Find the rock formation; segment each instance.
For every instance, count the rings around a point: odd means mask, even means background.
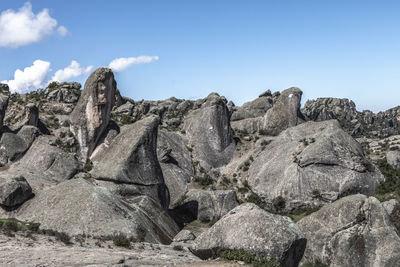
[[[307,239],[307,246],[303,261],[306,262],[318,262],[332,266],[339,266],[344,267],[349,266],[398,266],[400,259],[400,238],[391,222],[389,217],[381,203],[374,197],[368,197],[359,194],[346,197],[322,208],[318,211],[300,220],[298,224],[300,228],[304,233]]]
[[[85,162],[87,158],[91,155],[99,139],[106,128],[110,120],[111,111],[114,104],[115,99],[116,83],[111,69],[105,68],[99,68],[91,74],[87,81],[76,106],[70,116],[71,128],[70,126],[71,131],[75,136],[79,143],[80,147],[80,157],[81,161]]]
[[[309,122],[290,128],[283,132],[256,157],[249,170],[248,182],[252,190],[271,201],[280,196],[286,200],[286,210],[308,206],[324,204],[350,194],[358,193],[372,194],[376,186],[384,180],[383,176],[366,157],[360,144],[341,129],[337,120],[318,122]]]
[[[10,94],[8,85],[0,83],[0,130],[3,126],[3,118],[4,120],[6,110],[8,105],[9,97]]]
[[[269,213],[250,203],[247,203],[237,207],[231,211],[213,226],[208,230],[195,239],[192,249],[195,254],[204,259],[217,255],[219,251],[228,250],[243,250],[260,257],[278,260],[284,266],[297,266],[303,255],[307,241],[297,225],[290,220],[289,218]]]

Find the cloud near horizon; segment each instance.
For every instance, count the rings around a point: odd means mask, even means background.
[[[110,68],[115,72],[120,72],[124,70],[132,65],[137,64],[143,64],[150,63],[154,61],[156,61],[160,58],[157,56],[140,56],[138,57],[131,57],[121,58],[117,58],[113,60],[109,63],[109,68]]]
[[[67,81],[72,78],[78,77],[85,74],[89,73],[93,68],[93,66],[89,66],[85,68],[82,68],[78,62],[74,60],[72,60],[71,64],[65,68],[61,70],[56,71],[51,80],[53,81],[57,81],[62,82]]]
[[[32,66],[24,68],[24,70],[17,69],[14,74],[14,80],[7,80],[0,82],[3,83],[8,84],[9,88],[12,93],[25,93],[31,89],[36,88],[35,89],[43,87],[46,85],[45,80],[47,75],[50,71],[50,62],[39,60],[35,60]]]
[[[45,37],[57,32],[61,36],[66,36],[69,32],[65,26],[60,26],[57,28],[58,21],[51,17],[48,9],[44,9],[35,15],[32,11],[32,3],[27,2],[17,11],[10,9],[3,11],[0,15],[0,47],[8,47],[15,48],[33,43],[39,42]]]

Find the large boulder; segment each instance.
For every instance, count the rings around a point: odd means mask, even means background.
[[[284,130],[290,127],[292,127],[304,122],[304,118],[300,110],[302,91],[298,88],[292,87],[285,90],[277,97],[276,101],[273,100],[273,107],[269,108],[263,117],[249,118],[232,122],[232,126],[235,131],[250,133],[254,133],[258,132],[264,135],[277,135]]]
[[[230,117],[229,112],[226,106],[226,99],[214,93],[209,95],[200,108],[192,111],[186,116],[183,127],[190,144],[193,148],[193,155],[195,159],[199,161],[200,166],[207,170],[220,167],[228,163],[231,159],[235,150],[235,144],[233,140],[233,134],[230,125]]]
[[[248,181],[252,190],[261,196],[271,201],[280,196],[286,200],[286,209],[289,210],[306,206],[325,204],[347,195],[357,193],[372,194],[379,183],[385,180],[379,171],[366,157],[360,144],[342,130],[337,120],[319,122],[309,122],[290,128],[283,132],[268,145],[255,159],[249,169]]]
[[[394,168],[400,168],[400,151],[390,151],[386,154],[386,158],[389,165],[390,165]]]
[[[3,121],[8,104],[10,94],[8,85],[0,83],[0,130],[3,126]]]
[[[54,187],[38,192],[35,197],[26,203],[16,211],[15,215],[17,219],[40,223],[42,228],[55,230],[73,235],[89,235],[97,237],[115,235],[120,233],[140,241],[145,241],[155,243],[163,243],[167,244],[171,243],[174,236],[180,231],[174,222],[162,208],[153,200],[145,196],[137,196],[134,202],[130,203],[126,203],[117,195],[111,193],[107,188],[100,186],[96,186],[87,180],[80,178],[76,178],[61,183]]]
[[[264,134],[271,135],[277,135],[284,130],[290,127],[296,126],[304,121],[302,115],[300,111],[300,105],[302,93],[300,89],[295,87],[291,87],[291,88],[284,90],[280,95],[278,99],[272,108],[267,111],[264,118],[261,128]]]
[[[93,168],[91,172],[92,177],[99,180],[110,181],[124,187],[117,190],[123,190],[127,194],[132,193],[138,190],[142,192],[147,191],[146,194],[158,200],[161,205],[166,208],[169,204],[169,196],[168,191],[165,185],[161,168],[157,158],[157,130],[159,122],[159,117],[153,116],[141,120],[133,124],[126,125],[120,128],[120,133],[112,141],[108,148],[101,151],[92,159],[93,163]]]
[[[80,158],[84,163],[94,150],[99,139],[104,131],[107,127],[110,120],[111,111],[115,100],[116,83],[112,70],[107,68],[99,68],[92,73],[87,80],[84,88],[76,106],[70,116],[70,128],[80,145]]]
[[[33,126],[23,126],[17,134],[9,132],[3,133],[0,140],[0,164],[4,165],[16,160],[22,157],[27,150],[28,150],[32,143],[39,134],[39,130]]]
[[[239,206],[232,210],[209,229],[196,238],[192,247],[193,253],[203,259],[209,258],[213,256],[217,256],[220,251],[229,250],[242,250],[260,257],[278,260],[282,266],[297,266],[303,255],[307,241],[299,228],[290,218],[269,213],[252,203],[247,203]]]
[[[157,153],[162,171],[166,186],[167,186],[170,194],[170,208],[174,208],[182,199],[188,191],[188,184],[193,176],[194,175],[194,171],[190,152],[186,146],[184,141],[181,135],[177,133],[161,130],[158,132]]]
[[[236,108],[233,112],[231,117],[231,121],[236,121],[244,119],[259,117],[264,116],[269,109],[273,106],[273,99],[271,94],[267,94],[269,95],[262,96],[252,101],[244,103],[241,107]]]
[[[358,194],[343,198],[331,204],[324,206],[318,211],[304,218],[298,222],[299,227],[304,233],[307,239],[307,247],[305,252],[303,261],[312,263],[319,262],[334,267],[343,267],[360,266],[364,267],[375,266],[398,266],[400,259],[400,239],[387,213],[381,203],[375,198]]]
[[[20,205],[33,196],[32,189],[26,180],[23,176],[17,176],[9,179],[4,182],[5,183],[0,184],[0,206],[7,208],[14,208]]]
[[[24,176],[35,191],[40,190],[44,187],[56,184],[62,181],[70,179],[78,172],[79,168],[78,162],[74,157],[58,147],[50,145],[50,138],[43,136],[38,136],[24,156],[5,170],[0,172],[0,179],[5,181],[8,177],[20,175]],[[33,126],[24,126],[28,128]]]
[[[217,190],[213,191],[201,190],[190,190],[187,195],[183,202],[181,209],[186,208],[188,213],[190,213],[197,219],[204,221],[214,221],[219,219],[237,206],[239,205],[236,194],[234,190]]]

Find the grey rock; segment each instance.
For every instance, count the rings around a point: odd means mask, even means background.
[[[114,112],[118,114],[121,114],[131,116],[132,114],[132,113],[134,106],[131,102],[128,101],[124,104],[123,104],[117,108],[116,108]]]
[[[268,96],[261,96],[258,98],[252,101],[244,103],[241,107],[237,107],[235,111],[233,112],[231,117],[231,121],[235,121],[250,118],[260,117],[265,115],[268,110],[273,107],[273,102],[272,95]]]
[[[400,259],[400,239],[389,217],[381,203],[374,197],[368,197],[359,194],[346,197],[323,207],[318,211],[304,218],[298,222],[299,227],[304,233],[307,239],[307,247],[304,256],[303,262],[314,262],[318,261],[329,266],[345,267],[349,266],[398,266]]]
[[[79,100],[70,116],[70,120],[71,124],[70,128],[80,145],[80,158],[84,163],[94,150],[99,139],[106,128],[110,120],[111,111],[114,104],[115,98],[116,84],[113,73],[109,68],[99,68],[90,75],[85,84],[85,87]]]
[[[168,207],[169,203],[169,196],[165,185],[161,168],[157,159],[156,147],[157,145],[157,130],[159,122],[159,118],[154,116],[143,119],[133,124],[122,126],[120,133],[114,138],[108,148],[97,154],[93,161],[92,177],[99,180],[110,181],[122,184],[127,184],[136,187],[145,187],[153,192],[157,192],[158,196],[156,199],[164,207]]]
[[[101,186],[96,186],[87,180],[77,178],[60,183],[56,186],[38,192],[35,197],[20,208],[16,214],[16,218],[25,221],[39,222],[44,229],[52,229],[72,235],[111,236],[120,233],[136,239],[153,243],[171,243],[172,239],[179,231],[177,227],[173,221],[163,209],[153,200],[145,196],[140,196],[136,197],[135,201],[127,204],[106,188]]]
[[[0,179],[6,180],[7,177],[21,175],[25,177],[34,190],[40,190],[44,187],[50,186],[71,178],[79,171],[79,164],[75,158],[58,147],[50,145],[50,141],[47,137],[39,136],[33,143],[29,149],[22,158],[10,166],[7,170],[0,172]]]
[[[279,196],[283,197],[286,201],[286,209],[290,210],[313,205],[323,205],[350,194],[359,193],[372,194],[379,183],[385,180],[380,172],[366,157],[360,144],[340,128],[339,123],[335,120],[319,122],[309,122],[287,129],[272,141],[255,159],[249,169],[248,182],[253,191],[270,201]]]
[[[213,256],[220,250],[237,250],[242,249],[261,257],[278,260],[282,266],[297,266],[301,259],[307,242],[303,234],[295,223],[289,218],[269,213],[261,209],[254,204],[250,203],[246,203],[239,206],[232,210],[209,229],[196,238],[192,247],[192,251],[196,255],[203,259],[209,258]]]
[[[179,208],[178,207],[178,211],[182,216],[180,217],[188,216],[191,218],[200,220],[205,222],[218,220],[238,205],[236,194],[234,190],[217,190],[213,191],[201,190],[191,190],[187,193],[186,197]]]
[[[400,151],[389,151],[386,155],[387,162],[393,167],[396,168],[400,168]]]
[[[80,88],[81,88],[81,84],[76,82],[63,82],[61,83],[57,82],[53,82],[49,84],[50,85],[46,88],[45,93],[46,99],[50,101],[54,101],[66,103],[75,103],[77,102],[79,98],[81,93]]]
[[[315,100],[308,100],[305,104],[302,112],[309,120],[318,121],[333,119],[337,119],[341,125],[347,132],[353,136],[377,137],[382,138],[393,135],[400,134],[400,106],[376,114],[368,110],[360,112],[356,110],[356,106],[353,101],[347,99],[331,98],[319,98]]]
[[[382,204],[386,211],[389,215],[392,221],[392,222],[396,222],[400,227],[400,203],[396,199],[392,199],[384,202],[382,202]]]
[[[18,176],[7,179],[4,183],[0,184],[0,205],[7,208],[13,208],[18,206],[22,204],[27,200],[32,197],[32,189],[26,180],[23,176]]]
[[[27,150],[28,150],[35,138],[39,135],[39,131],[36,127],[32,126],[23,126],[17,134],[7,132],[3,134],[0,140],[0,163],[4,165],[16,160],[22,157]]]
[[[39,114],[39,110],[34,104],[30,103],[26,105],[24,109],[22,121],[19,123],[17,127],[19,128],[23,126],[24,125],[28,125],[38,127]]]
[[[165,183],[168,188],[170,196],[170,204],[169,208],[174,208],[183,197],[184,197],[188,190],[188,184],[193,176],[194,175],[194,171],[190,153],[186,146],[183,137],[176,133],[160,130],[158,134],[157,153],[160,164],[165,182]]]
[[[195,240],[196,237],[191,231],[187,230],[183,229],[185,230],[181,230],[173,239],[174,242],[186,242]]]
[[[4,120],[6,110],[8,106],[8,103],[10,94],[8,85],[0,83],[0,130],[3,126],[3,118]]]
[[[226,100],[222,97],[216,94],[210,94],[200,108],[192,111],[186,116],[183,127],[190,144],[193,148],[193,155],[199,162],[200,166],[207,170],[214,168],[220,167],[228,163],[231,159],[235,150],[235,144],[233,141],[233,136],[229,118],[229,112],[226,106]]]
[[[301,114],[300,109],[300,104],[302,92],[299,88],[293,87],[283,91],[272,108],[268,110],[265,116],[260,130],[264,130],[264,134],[271,135],[277,135],[284,130],[290,127],[296,126],[304,121]]]

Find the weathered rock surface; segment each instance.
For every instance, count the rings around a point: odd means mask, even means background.
[[[268,110],[273,106],[273,99],[271,93],[270,95],[262,96],[252,101],[244,103],[241,107],[237,107],[233,112],[231,117],[231,121],[235,121],[250,118],[260,117],[265,115]]]
[[[234,190],[217,190],[213,191],[201,190],[192,190],[188,192],[186,199],[185,197],[183,206],[186,206],[194,216],[198,219],[202,221],[207,221],[218,220],[238,205],[236,194]]]
[[[400,168],[400,151],[389,151],[386,155],[387,162],[393,167],[396,168]]]
[[[12,133],[8,132],[3,133],[0,142],[0,164],[4,165],[16,160],[22,157],[27,150],[28,150],[35,138],[39,135],[39,131],[36,127],[32,126],[23,126],[17,134]]]
[[[100,180],[109,181],[120,184],[124,189],[121,188],[117,190],[125,190],[127,194],[136,190],[143,191],[148,191],[148,195],[156,199],[164,207],[168,207],[169,203],[169,194],[164,182],[162,171],[158,161],[156,149],[157,145],[157,130],[159,122],[159,118],[155,116],[144,119],[132,124],[121,127],[120,134],[116,136],[107,149],[97,154],[93,161],[94,166],[91,172],[93,178]]]
[[[302,109],[302,113],[309,119],[315,121],[319,121],[333,119],[337,119],[345,130],[349,133],[354,136],[379,137],[381,138],[400,134],[400,106],[376,114],[368,110],[360,112],[356,110],[356,107],[353,101],[347,99],[329,98],[319,98],[315,100],[308,100]]]
[[[254,204],[250,203],[246,203],[239,206],[232,210],[207,231],[203,233],[195,239],[192,248],[193,253],[203,259],[214,256],[221,250],[235,250],[242,249],[261,257],[278,260],[284,266],[297,266],[303,255],[307,241],[297,225],[287,217],[271,214],[261,209]]]
[[[8,104],[10,94],[8,85],[0,83],[0,130],[3,126],[3,121]]]
[[[186,116],[183,127],[190,144],[193,148],[193,155],[199,162],[200,166],[207,170],[214,168],[220,167],[228,163],[232,158],[235,148],[235,144],[233,141],[233,137],[232,130],[230,126],[229,112],[226,106],[226,99],[214,93],[208,96],[206,100],[201,106],[201,108],[192,111]]]
[[[143,243],[133,243],[130,249],[122,248],[114,246],[112,241],[103,241],[90,238],[86,238],[82,241],[72,238],[73,245],[66,245],[54,237],[43,235],[33,234],[27,237],[25,233],[17,232],[15,237],[10,237],[4,234],[0,233],[0,266],[7,266],[29,267],[34,266],[59,267],[84,266],[98,267],[103,266],[112,266],[116,267],[129,266],[178,266],[185,267],[189,266],[196,267],[231,267],[244,266],[237,263],[218,260],[210,261],[202,261],[187,250],[175,250],[172,245],[167,245]]]
[[[190,153],[185,144],[183,137],[177,133],[161,130],[158,132],[157,149],[157,153],[166,186],[168,187],[170,196],[170,204],[169,208],[174,208],[178,203],[184,197],[188,190],[188,184],[193,176],[194,175],[194,171]]]
[[[264,118],[263,124],[261,128],[264,132],[264,134],[271,135],[277,135],[281,132],[286,129],[297,125],[303,122],[302,115],[300,111],[300,104],[302,92],[299,88],[293,87],[283,91],[272,108],[268,110]]]
[[[173,241],[176,242],[186,242],[195,240],[196,237],[191,231],[187,230],[182,230],[174,237]]]
[[[135,202],[129,203],[124,202],[117,196],[104,187],[95,185],[87,180],[79,178],[62,182],[55,186],[38,192],[35,197],[19,208],[15,213],[16,218],[25,221],[39,222],[42,228],[55,230],[73,235],[84,234],[94,236],[107,236],[121,233],[139,240],[155,243],[170,243],[179,230],[172,219],[168,215],[155,201],[145,196],[141,196],[137,197]]]
[[[299,227],[304,233],[307,239],[307,247],[304,255],[303,262],[314,262],[318,261],[333,267],[360,266],[398,266],[400,259],[400,239],[389,217],[381,203],[374,197],[368,197],[359,194],[343,198],[329,205],[324,206],[318,211],[304,218],[298,222]]]
[[[115,98],[116,84],[113,73],[109,68],[99,68],[90,75],[85,84],[85,87],[79,100],[70,116],[70,120],[71,124],[70,128],[80,145],[80,158],[84,163],[94,150],[99,139],[104,131],[107,127],[110,120],[111,111],[114,104]]]
[[[282,196],[286,201],[286,209],[289,210],[305,206],[324,204],[350,194],[358,193],[373,194],[375,187],[385,179],[377,168],[367,159],[360,144],[341,129],[337,120],[318,122],[309,122],[290,128],[283,132],[256,157],[249,169],[248,181],[253,191],[269,200]]]
[[[45,93],[46,99],[50,101],[54,101],[66,103],[75,103],[77,102],[79,98],[81,93],[80,88],[81,88],[81,84],[76,82],[53,82],[49,84],[50,85],[46,88]]]
[[[393,199],[383,202],[382,203],[383,206],[390,217],[392,221],[399,231],[400,229],[400,202],[395,199]]]
[[[5,183],[0,184],[0,206],[8,208],[13,208],[19,206],[31,197],[32,197],[32,189],[26,180],[23,176],[17,176],[9,179],[4,182]]]
[[[236,131],[247,133],[254,133],[258,132],[264,135],[277,135],[284,130],[290,127],[293,127],[305,121],[300,111],[300,104],[302,92],[299,88],[292,87],[283,91],[278,95],[270,97],[273,99],[276,97],[276,101],[272,100],[273,106],[267,110],[266,114],[262,117],[250,118],[232,122],[232,128]]]
[[[33,143],[30,148],[22,158],[13,164],[6,170],[0,171],[0,179],[6,180],[7,177],[20,175],[24,176],[35,191],[40,190],[44,187],[72,178],[79,170],[79,164],[75,158],[61,149],[55,146],[49,144],[50,140],[46,137],[40,135]],[[24,126],[28,128],[32,126]]]

